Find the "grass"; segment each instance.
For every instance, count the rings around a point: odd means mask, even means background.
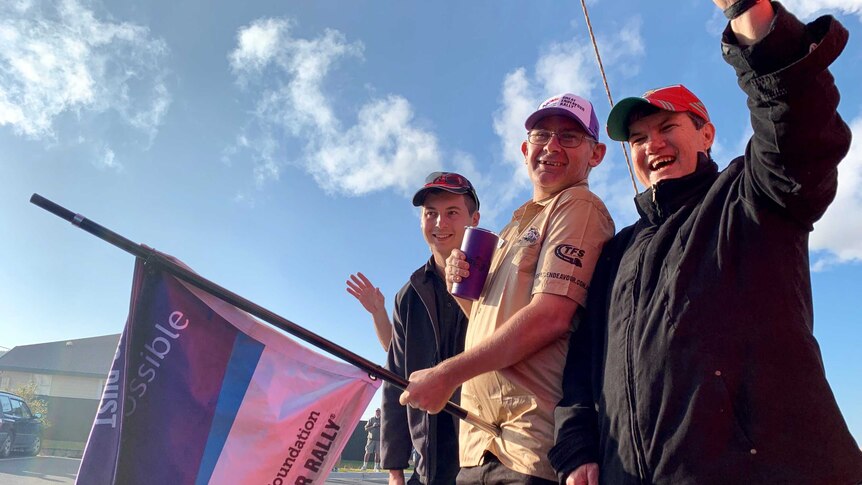
[[[83,451],[85,444],[84,442],[65,441],[51,440],[43,440],[42,445],[43,448],[52,449],[60,449],[74,451]]]
[[[342,460],[338,465],[338,471],[343,472],[359,472],[362,465],[362,461]],[[404,470],[405,476],[409,477],[409,474],[413,471],[412,467]],[[373,464],[369,466],[367,471],[371,471],[373,467]],[[380,471],[386,471],[385,469]]]

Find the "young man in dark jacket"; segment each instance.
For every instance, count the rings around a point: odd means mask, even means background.
[[[426,184],[414,195],[413,204],[421,207],[420,226],[432,254],[428,262],[413,273],[409,280],[396,296],[391,344],[388,350],[387,369],[408,379],[412,372],[432,367],[438,363],[463,351],[467,318],[447,290],[443,277],[446,257],[461,244],[466,226],[476,226],[479,221],[479,201],[472,185],[466,178],[456,173],[434,172],[427,177]],[[390,470],[390,484],[405,484],[403,469],[407,468],[412,448],[416,449],[419,455],[414,472],[407,483],[429,485],[452,485],[459,470],[458,451],[458,423],[450,414],[431,415],[418,409],[406,408],[399,403],[400,390],[385,383],[383,388],[382,453],[382,468]],[[457,392],[452,401],[458,402]]]
[[[573,335],[563,382],[564,396],[556,411],[556,444],[549,456],[563,483],[645,484],[809,483],[854,484],[862,482],[862,453],[849,432],[826,379],[821,356],[814,336],[807,236],[835,196],[838,164],[848,151],[851,132],[836,111],[839,95],[827,68],[847,43],[847,32],[833,17],[823,17],[805,26],[778,4],[763,0],[713,0],[732,19],[723,36],[722,51],[747,96],[754,133],[744,156],[736,158],[720,173],[708,154],[716,133],[703,104],[683,86],[672,86],[620,101],[608,116],[609,137],[630,142],[636,174],[647,189],[635,198],[641,220],[623,230],[606,245],[592,281],[585,324]]]

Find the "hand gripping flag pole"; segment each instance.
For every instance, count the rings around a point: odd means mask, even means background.
[[[30,202],[67,221],[89,233],[145,261],[159,265],[175,277],[203,290],[240,309],[282,330],[367,372],[370,376],[382,379],[402,390],[406,389],[408,381],[400,376],[274,313],[246,299],[183,267],[157,251],[140,244],[135,243],[116,233],[37,194],[33,194]],[[495,436],[501,436],[499,427],[485,421],[452,402],[447,402],[443,410],[456,417]]]

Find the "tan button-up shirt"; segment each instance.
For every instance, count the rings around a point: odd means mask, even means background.
[[[479,299],[472,307],[465,344],[467,350],[489,336],[529,302],[535,293],[546,293],[567,296],[583,307],[594,267],[603,246],[614,234],[614,224],[602,201],[591,192],[585,181],[548,199],[538,202],[529,201],[514,212],[512,220],[501,232],[501,243],[493,257],[487,282]],[[554,442],[553,409],[561,397],[561,382],[568,346],[568,333],[543,349],[509,368],[480,375],[463,383],[461,395],[461,406],[486,420],[501,426],[502,433],[499,439],[462,421],[459,433],[461,467],[479,465],[485,450],[492,451],[506,467],[518,472],[557,481],[547,455]]]

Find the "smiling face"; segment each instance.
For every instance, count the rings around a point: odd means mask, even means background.
[[[707,152],[714,140],[715,128],[709,121],[702,128],[697,129],[693,121],[686,112],[675,112],[660,110],[629,123],[629,139],[635,172],[640,182],[647,187],[651,187],[661,180],[678,178],[694,173],[697,164],[698,152]]]
[[[521,145],[533,187],[533,200],[538,201],[553,196],[587,178],[590,170],[601,162],[606,149],[604,144],[585,139],[580,145],[574,148],[561,147],[557,136],[553,136],[546,145],[537,145],[526,141]],[[558,133],[573,132],[586,136],[585,130],[573,119],[563,116],[549,116],[539,120],[534,126],[532,130],[546,130]]]
[[[467,226],[475,226],[479,220],[479,212],[475,211],[471,216],[466,201],[467,195],[451,193],[443,190],[433,190],[426,195],[422,205],[421,226],[423,235],[433,254],[438,270],[445,266],[445,260],[450,254],[453,249],[460,247]]]

